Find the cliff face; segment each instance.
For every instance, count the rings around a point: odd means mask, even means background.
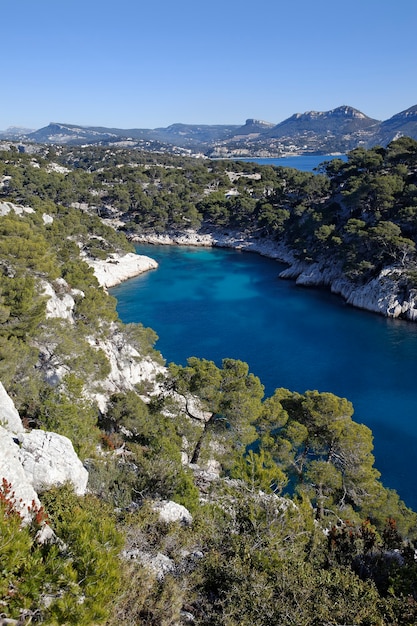
[[[96,341],[92,338],[92,343],[96,349],[101,349],[108,359],[110,366],[110,372],[100,385],[101,392],[92,394],[100,409],[104,411],[109,397],[114,393],[126,391],[135,389],[136,385],[146,382],[149,389],[157,391],[158,387],[157,376],[166,372],[165,368],[150,357],[143,357],[127,340],[125,336],[114,323],[107,338]]]
[[[150,356],[143,356],[129,341],[118,323],[110,323],[105,334],[93,335],[86,338],[89,344],[94,350],[103,352],[109,364],[109,374],[99,382],[97,388],[87,390],[89,397],[95,401],[101,411],[105,409],[108,399],[112,394],[135,389],[136,385],[146,382],[149,389],[157,389],[156,377],[166,369]],[[92,261],[86,259],[93,269],[100,285],[106,288],[146,271],[157,267],[157,262],[150,258],[131,253],[124,255],[114,255],[106,261]],[[42,292],[48,298],[46,304],[46,318],[63,320],[71,325],[75,324],[74,313],[77,298],[84,298],[84,292],[70,288],[64,279],[57,279],[53,284],[42,280]],[[50,346],[39,344],[39,352],[42,357],[44,351],[46,358],[42,359],[45,378],[54,386],[70,371],[60,360],[49,356]]]
[[[355,285],[347,279],[337,265],[331,266],[318,263],[313,264],[295,263],[279,274],[281,278],[295,279],[297,284],[305,286],[323,286],[329,288],[334,293],[340,295],[352,306],[381,314],[387,317],[396,318],[400,317],[412,321],[417,321],[417,290],[404,291],[401,281],[402,271],[396,268],[388,268],[381,271],[378,277],[363,285]]]

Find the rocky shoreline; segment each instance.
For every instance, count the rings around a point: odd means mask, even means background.
[[[323,287],[342,297],[349,305],[388,317],[417,321],[417,289],[406,289],[402,270],[397,267],[384,268],[377,277],[362,285],[358,285],[348,280],[339,265],[325,260],[311,264],[297,260],[291,250],[282,243],[243,233],[228,231],[199,232],[190,230],[185,232],[175,233],[136,235],[132,237],[132,242],[162,245],[206,246],[224,247],[258,253],[277,260],[290,266],[279,273],[279,278],[295,280],[297,285],[312,287]]]
[[[307,287],[320,287],[328,289],[333,293],[341,296],[349,305],[391,318],[398,318],[417,322],[417,289],[405,289],[404,271],[397,267],[384,268],[377,277],[362,285],[355,284],[346,277],[338,264],[327,259],[313,263],[308,263],[297,260],[291,250],[283,244],[275,241],[235,231],[221,231],[199,232],[190,230],[181,232],[135,235],[131,237],[132,242],[159,245],[173,245],[203,247],[221,247],[257,253],[289,265],[279,273],[279,278],[295,280],[296,284]],[[84,259],[92,268],[98,281],[103,288],[108,289],[142,273],[158,267],[158,263],[150,257],[133,253],[114,254],[105,260]]]
[[[138,255],[134,253],[129,253],[125,254],[113,254],[105,260],[86,258],[84,259],[92,269],[100,285],[106,289],[113,287],[130,278],[132,278],[152,269],[157,269],[158,263],[153,259],[143,255]]]

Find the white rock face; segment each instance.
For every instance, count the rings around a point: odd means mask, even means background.
[[[109,396],[114,393],[121,392],[134,389],[136,385],[144,381],[151,382],[157,391],[157,385],[155,381],[158,374],[166,372],[166,368],[159,364],[150,357],[144,357],[126,340],[126,336],[118,329],[116,324],[113,324],[109,338],[97,341],[94,337],[91,340],[91,346],[102,350],[108,358],[110,366],[110,374],[99,384],[103,390],[103,394],[94,394],[94,398],[98,403],[100,410],[104,410]]]
[[[30,432],[25,432],[18,413],[12,401],[0,382],[0,413],[2,420],[0,427],[0,483],[4,479],[11,484],[15,502],[25,520],[29,519],[28,508],[34,503],[39,507],[40,503],[37,492],[49,487],[67,482],[71,482],[77,494],[82,495],[86,492],[88,473],[77,456],[69,439],[55,433],[34,430]]]
[[[85,260],[92,268],[97,279],[101,286],[105,288],[109,288],[118,284],[128,279],[136,276],[142,273],[158,267],[158,263],[149,257],[133,253],[129,253],[124,255],[113,254],[106,260],[93,260],[86,257]]]
[[[0,381],[0,426],[2,426],[10,433],[16,434],[25,432],[18,412],[12,400],[6,391],[2,383]]]
[[[178,245],[215,247],[223,247],[254,252],[279,260],[285,263],[290,263],[294,262],[294,256],[285,246],[276,242],[261,238],[246,235],[237,231],[229,230],[227,232],[221,231],[215,231],[208,233],[201,233],[194,230],[190,230],[179,233],[175,233],[156,235],[135,235],[133,240],[139,242],[143,242],[162,245]]]
[[[280,277],[295,279],[298,285],[309,286],[322,286],[329,287],[332,292],[342,296],[350,305],[384,315],[384,316],[394,318],[402,317],[411,321],[417,321],[417,290],[411,290],[406,294],[402,285],[402,271],[397,268],[386,268],[374,279],[363,285],[355,285],[344,276],[340,268],[336,264],[331,266],[318,263],[308,264],[298,262],[293,264],[288,268],[280,273]]]
[[[4,479],[11,484],[15,503],[24,520],[29,520],[28,508],[34,502],[36,506],[40,507],[40,502],[37,494],[34,488],[24,470],[19,458],[19,448],[12,433],[0,426],[0,482]]]
[[[381,272],[379,276],[363,286],[359,287],[352,286],[352,284],[342,280],[334,281],[331,286],[332,291],[341,295],[345,298],[348,303],[356,307],[380,313],[388,317],[397,318],[400,316],[411,321],[417,321],[417,290],[414,289],[405,294],[401,285],[401,270],[387,268]]]
[[[75,452],[71,441],[66,437],[55,433],[38,430],[32,430],[31,432],[20,434],[19,439],[20,444],[18,457],[27,476],[36,491],[40,492],[54,485],[61,485],[69,482],[73,485],[75,492],[79,495],[85,495],[88,479],[88,474]]]
[[[191,513],[189,512],[187,508],[183,506],[172,501],[163,501],[154,503],[153,508],[159,515],[160,520],[168,523],[172,523],[179,522],[185,524],[191,524],[193,520]]]
[[[93,392],[88,396],[98,402],[100,410],[104,410],[109,396],[114,393],[121,392],[134,389],[136,385],[147,380],[157,388],[155,380],[158,374],[163,373],[167,370],[150,357],[144,357],[131,345],[116,324],[112,324],[106,339],[99,340],[94,336],[88,340],[94,349],[101,349],[108,358],[110,366],[110,373],[105,380],[100,382],[101,392]],[[48,297],[46,305],[46,314],[48,318],[58,318],[74,323],[74,310],[77,298],[84,298],[84,293],[77,289],[71,289],[64,279],[58,279],[52,283],[42,281],[43,294]],[[46,380],[52,385],[56,385],[68,371],[68,367],[57,364],[52,360],[49,368],[45,373]]]
[[[80,290],[76,289],[71,289],[63,278],[59,278],[52,284],[46,281],[41,282],[43,296],[44,295],[49,297],[46,304],[46,314],[47,318],[59,318],[74,322],[73,316],[75,305],[75,297],[84,297],[84,293]]]

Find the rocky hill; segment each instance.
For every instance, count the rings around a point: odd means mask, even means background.
[[[395,115],[386,121],[380,123],[377,135],[377,142],[383,145],[387,145],[389,142],[402,136],[408,136],[414,139],[417,139],[417,105],[412,107]]]
[[[76,125],[55,122],[35,131],[13,128],[0,132],[0,139],[34,143],[63,145],[100,144],[111,144],[151,151],[194,154],[201,153],[211,157],[277,157],[289,154],[316,153],[320,154],[345,153],[359,146],[369,148],[378,145],[386,146],[389,142],[401,136],[408,136],[417,140],[417,105],[403,111],[384,121],[377,120],[350,106],[344,105],[329,111],[311,111],[295,114],[277,124],[252,118],[247,119],[244,125],[205,125],[177,123],[154,129],[126,129]]]
[[[161,144],[180,147],[188,147],[196,149],[231,137],[238,125],[208,125],[174,124],[166,128],[146,129],[123,129],[86,126],[79,126],[71,124],[51,123],[48,126],[22,136],[21,132],[16,139],[45,144],[69,144],[74,145],[87,144],[130,142],[134,146],[154,150],[161,150]],[[9,132],[4,137],[10,139],[13,135]]]

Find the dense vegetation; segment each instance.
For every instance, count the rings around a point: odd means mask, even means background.
[[[348,400],[314,390],[302,394],[279,388],[269,398],[247,364],[225,357],[220,365],[190,356],[187,366],[171,365],[157,387],[115,392],[101,412],[92,392],[99,392],[111,366],[99,342],[119,331],[144,356],[163,361],[153,349],[156,334],[140,325],[124,326],[117,317],[114,299],[101,289],[84,257],[103,258],[111,252],[133,249],[121,231],[138,232],[199,227],[247,230],[289,243],[304,260],[326,255],[338,260],[352,280],[364,280],[390,263],[407,269],[406,281],[416,281],[411,267],[417,239],[417,143],[404,137],[385,149],[353,150],[347,161],[333,160],[318,175],[245,163],[210,162],[105,148],[45,149],[35,154],[7,151],[0,154],[0,292],[0,377],[28,427],[46,428],[70,437],[89,471],[89,496],[77,497],[66,485],[41,494],[43,509],[33,509],[31,523],[23,527],[10,486],[4,482],[0,491],[0,617],[49,624],[170,625],[194,622],[203,626],[367,624],[411,625],[417,622],[417,567],[414,554],[417,537],[417,515],[381,484],[372,453],[372,433],[352,420],[353,408]],[[50,318],[46,313],[45,283],[74,295],[73,319]],[[191,524],[161,522],[153,502],[170,499],[187,507],[194,517]],[[38,532],[46,519],[60,541],[39,544]],[[105,224],[102,217],[117,219],[119,231]],[[166,569],[150,567],[149,560],[160,558]],[[12,204],[32,208],[16,214]]]
[[[37,204],[52,202],[65,206],[78,203],[96,211],[99,215],[118,217],[128,232],[164,232],[171,229],[197,228],[203,225],[213,228],[248,230],[258,235],[283,240],[295,250],[299,258],[310,261],[324,256],[340,262],[345,272],[352,280],[361,281],[374,276],[386,265],[410,266],[415,257],[417,234],[417,141],[403,137],[384,147],[369,149],[357,148],[350,152],[346,162],[338,159],[323,164],[319,173],[313,174],[287,168],[264,166],[246,162],[212,161],[95,147],[59,149],[59,155],[46,148],[43,157],[17,153],[13,159],[10,154],[0,166],[0,175],[5,176],[2,195],[23,203],[30,202],[36,189]],[[51,168],[50,159],[60,164],[65,169]],[[405,278],[414,282],[415,277],[411,271]],[[98,255],[100,246],[90,245]]]

